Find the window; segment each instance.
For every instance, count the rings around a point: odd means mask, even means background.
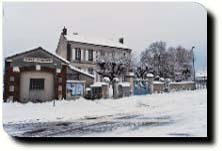
[[[10,76],[10,81],[13,82],[14,82],[14,76]]]
[[[88,68],[88,72],[91,74],[93,74],[93,70],[94,72],[93,68]]]
[[[100,53],[103,58],[105,56],[105,52],[104,51],[100,51],[102,52]]]
[[[29,89],[32,90],[44,90],[44,79],[30,79],[30,84]]]
[[[89,61],[93,61],[93,50],[88,50],[88,59]]]
[[[14,92],[14,86],[12,85],[10,85],[9,90],[10,92]]]
[[[81,49],[80,48],[76,48],[75,55],[76,58],[75,59],[80,61],[81,59]]]
[[[75,55],[76,57],[75,53],[75,49],[73,47],[72,52],[72,60],[75,60]]]

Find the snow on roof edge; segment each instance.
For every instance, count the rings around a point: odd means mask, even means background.
[[[82,73],[90,77],[95,78],[94,75],[90,74],[89,73],[75,67],[73,65],[69,64],[69,68],[72,70],[74,70],[78,72]]]
[[[125,49],[129,49],[132,50],[129,47],[124,44],[122,44],[118,42],[111,40],[105,39],[107,40],[103,39],[98,39],[100,38],[92,39],[94,38],[89,39],[87,36],[87,38],[77,35],[66,35],[65,38],[69,41],[77,42],[81,43],[85,43],[95,45],[99,45],[108,47],[112,47]]]
[[[40,46],[41,47],[37,47],[30,49],[29,49],[25,51],[23,51],[16,53],[10,55],[5,58],[7,61],[7,59],[21,55],[35,50],[40,49],[50,54],[50,55],[54,55],[52,56],[56,57],[61,60],[69,64],[70,62],[64,58],[56,54],[45,49]]]

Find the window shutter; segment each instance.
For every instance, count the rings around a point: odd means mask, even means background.
[[[86,61],[90,60],[89,59],[88,54],[89,54],[89,50],[86,50]]]
[[[93,61],[97,60],[96,59],[96,52],[97,51],[93,50]]]
[[[75,60],[75,56],[76,54],[75,49],[72,49],[72,60]]]
[[[81,49],[81,59],[82,61],[84,56],[83,55],[83,49]]]

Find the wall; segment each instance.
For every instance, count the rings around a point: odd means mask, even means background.
[[[21,72],[20,87],[20,100],[23,102],[30,101],[28,100],[33,100],[37,99],[46,101],[47,100],[51,100],[55,98],[54,89],[54,77],[52,73],[37,71],[23,71],[25,72]],[[33,78],[41,78],[45,79],[44,88],[44,90],[38,90],[30,91],[29,89],[30,79]]]
[[[185,90],[194,90],[195,88],[195,83],[193,82],[173,82],[169,84],[170,91],[174,91]]]
[[[153,93],[162,93],[164,90],[164,83],[159,83],[161,82],[157,83],[154,82],[153,85]]]

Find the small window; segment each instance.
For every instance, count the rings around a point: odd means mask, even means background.
[[[44,79],[30,79],[30,84],[29,89],[32,90],[44,90]]]
[[[81,49],[80,48],[76,48],[75,51],[75,59],[80,61],[81,59]]]
[[[88,59],[89,61],[93,61],[93,50],[88,50]]]
[[[10,76],[10,81],[13,82],[14,82],[14,76]]]
[[[10,85],[9,90],[10,92],[14,92],[14,86],[12,85]]]

